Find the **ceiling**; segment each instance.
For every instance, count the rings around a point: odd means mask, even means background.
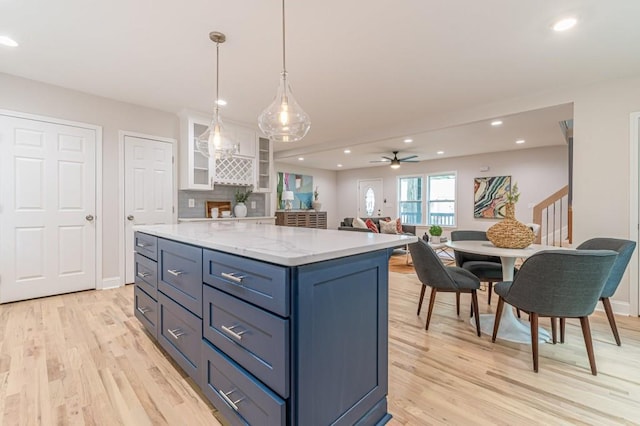
[[[275,145],[277,161],[299,163],[302,155],[305,166],[331,169],[375,166],[369,162],[398,149],[400,156],[418,154],[421,161],[438,157],[437,149],[451,156],[564,143],[557,121],[571,118],[571,104],[502,118],[504,125],[496,129],[483,122],[434,131],[427,124],[428,118],[517,97],[640,74],[640,24],[640,0],[560,0],[464,0],[452,1],[430,0],[287,1],[287,67],[294,94],[313,122],[311,130],[301,143]],[[209,113],[213,105],[215,84],[215,45],[207,36],[213,30],[224,32],[228,39],[220,48],[220,94],[228,103],[221,112],[224,119],[255,125],[259,114],[273,99],[282,65],[280,0],[191,0],[183,3],[172,0],[0,0],[0,35],[9,35],[21,45],[15,49],[0,46],[0,72],[11,74],[114,99],[172,112],[188,109]],[[550,25],[558,18],[574,15],[580,20],[575,29],[562,33],[551,32]],[[526,138],[526,144],[515,148],[515,138]],[[405,136],[415,139],[411,145],[402,143]],[[342,152],[346,146],[353,150],[349,157]]]

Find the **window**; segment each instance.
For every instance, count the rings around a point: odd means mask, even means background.
[[[398,181],[398,198],[399,214],[402,223],[411,224],[423,224],[422,191],[422,184],[423,178],[420,176],[412,176],[410,177],[401,177]]]
[[[456,196],[456,173],[444,173],[442,174],[429,175],[427,178],[427,212],[428,217],[426,225],[455,226]]]

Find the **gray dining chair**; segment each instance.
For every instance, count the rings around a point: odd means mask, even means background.
[[[454,250],[454,254],[456,262],[456,266],[463,268],[478,277],[480,281],[487,283],[487,301],[490,306],[491,303],[492,291],[494,283],[502,281],[503,277],[501,259],[496,256],[492,256],[468,253]],[[473,230],[459,230],[451,232],[451,241],[488,241],[486,232]]]
[[[617,256],[617,252],[610,250],[550,250],[536,253],[523,262],[518,273],[512,282],[500,282],[495,285],[495,290],[499,297],[494,326],[492,341],[495,342],[505,301],[513,306],[529,313],[530,318],[533,370],[538,373],[538,317],[565,318],[579,318],[580,320],[592,374],[597,374],[588,316],[593,313]]]
[[[417,313],[419,316],[427,286],[431,287],[431,292],[425,330],[428,330],[437,292],[455,292],[457,315],[460,315],[460,293],[471,293],[472,311],[475,321],[477,336],[481,337],[478,303],[476,290],[481,286],[478,278],[467,270],[454,266],[445,266],[435,252],[426,241],[421,239],[409,245],[414,267],[417,275],[422,284]]]
[[[609,298],[613,296],[618,287],[631,258],[636,246],[635,242],[630,240],[610,238],[592,238],[580,244],[576,249],[585,250],[612,250],[618,253],[618,255],[605,284],[604,288],[600,296],[604,308],[617,345],[621,347],[621,342],[614,315]],[[565,320],[560,318],[560,341],[564,344],[565,336]]]

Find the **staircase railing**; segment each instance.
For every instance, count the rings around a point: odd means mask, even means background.
[[[538,224],[542,227],[536,238],[536,243],[548,245],[561,246],[568,241],[569,245],[572,241],[572,210],[568,200],[568,191],[569,187],[565,186],[536,205],[533,209],[533,222]]]

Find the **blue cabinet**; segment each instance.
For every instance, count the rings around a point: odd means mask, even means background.
[[[136,306],[152,304],[157,300],[157,340],[168,353],[198,384],[207,398],[232,425],[365,425],[384,424],[391,418],[387,411],[388,313],[388,252],[382,250],[293,267],[282,266],[160,238],[157,242],[157,296],[155,300],[143,291],[148,282],[141,279],[140,289],[136,288]],[[138,311],[137,316],[149,328],[150,317]]]

